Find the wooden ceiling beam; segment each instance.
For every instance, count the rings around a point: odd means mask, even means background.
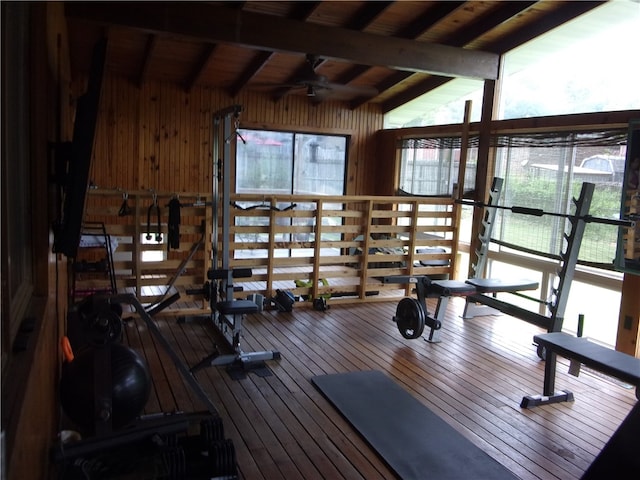
[[[407,39],[417,39],[439,22],[466,3],[463,1],[448,1],[446,2],[439,2],[434,6],[429,6],[427,10],[421,15],[415,18],[414,20],[397,31],[394,36]]]
[[[346,23],[343,27],[354,30],[361,30],[365,28],[371,23],[385,10],[394,2],[381,2],[370,2],[363,5]],[[298,78],[304,75],[307,70],[306,64],[299,68],[289,77],[285,83],[290,84],[294,84]],[[283,98],[292,88],[282,87],[277,90],[273,97],[276,102]],[[320,58],[314,66],[314,70],[322,65],[328,59],[324,58]]]
[[[256,76],[268,62],[274,54],[274,51],[261,50],[256,55],[252,61],[229,89],[229,93],[231,97],[235,98],[254,76]],[[295,3],[291,18],[299,20],[305,20],[317,9],[321,2],[310,2],[305,2]]]
[[[447,76],[487,79],[497,79],[499,58],[495,53],[468,50],[443,45],[384,36],[250,12],[240,11],[203,2],[188,3],[189,9],[182,2],[121,2],[116,9],[111,4],[94,2],[68,2],[65,6],[67,16],[74,17],[103,24],[133,28],[151,33],[185,36],[210,43],[229,43],[262,50],[293,52],[302,53],[313,52],[326,58],[363,64],[384,66],[394,69],[428,73]]]
[[[432,76],[427,79],[409,88],[405,91],[398,95],[394,96],[382,103],[382,112],[386,113],[422,95],[451,81],[451,78],[439,76]]]
[[[472,23],[466,24],[443,40],[448,46],[463,47],[499,25],[520,14],[534,5],[537,1],[519,1],[517,2],[506,2],[500,3],[498,9],[489,11]],[[406,103],[448,82],[452,79],[436,75],[435,78],[430,77],[397,95],[383,102],[383,109],[385,113]],[[385,81],[383,85],[376,86],[380,92],[384,91],[407,79],[413,73],[403,72],[396,72]],[[356,108],[365,102],[365,98],[352,102],[352,106]]]
[[[392,1],[376,1],[372,2],[366,2],[362,7],[358,9],[346,23],[345,28],[356,30],[363,30],[368,26],[381,14],[395,2]]]
[[[445,44],[458,47],[463,47],[488,32],[505,22],[514,17],[521,14],[526,10],[535,5],[537,1],[499,2],[497,9],[486,12],[485,15],[481,16],[474,21],[461,26],[457,30],[450,33],[447,38],[443,40]]]
[[[235,98],[251,79],[259,73],[273,56],[274,52],[262,50],[257,52],[253,59],[229,89],[229,95],[233,98]]]
[[[217,44],[205,44],[196,64],[184,84],[184,89],[188,94],[206,70],[217,48]]]
[[[548,13],[543,20],[538,20],[533,24],[519,30],[485,47],[487,50],[501,55],[593,9],[605,3],[601,1],[584,1],[582,2],[569,2]],[[411,88],[383,102],[382,107],[383,112],[386,113],[448,82],[451,78],[446,78],[440,82],[437,77],[427,79],[415,85]],[[525,2],[514,2],[513,6],[504,8],[504,13],[517,14],[520,6],[524,6],[528,9],[530,5],[519,5]],[[351,108],[356,108],[365,102],[364,98],[351,102]],[[396,78],[400,79],[405,72],[398,72]],[[501,22],[511,17],[503,15]],[[470,30],[475,30],[475,26],[470,26]],[[473,40],[473,38],[467,38],[467,42]],[[486,21],[492,21],[490,16]],[[377,86],[380,92],[381,86]]]
[[[150,34],[148,37],[147,42],[145,47],[145,51],[137,81],[138,87],[142,87],[143,84],[146,79],[152,58],[153,58],[155,49],[156,49],[158,37],[154,34]]]
[[[440,21],[464,4],[463,0],[438,3],[435,7],[430,7],[422,14],[396,32],[395,36],[408,39],[415,39],[422,35]],[[354,65],[335,80],[336,83],[347,84],[354,80],[371,68],[367,65]],[[392,81],[376,85],[376,89],[381,93],[396,84],[412,75],[414,72],[397,72],[392,75]],[[370,100],[370,98],[362,97],[352,101],[353,109]]]
[[[581,1],[577,2],[567,2],[560,6],[556,9],[547,13],[543,19],[539,19],[526,27],[496,41],[492,44],[485,47],[490,51],[499,54],[503,54],[575,18],[580,16],[607,2],[605,1]]]

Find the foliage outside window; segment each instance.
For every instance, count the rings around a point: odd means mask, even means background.
[[[624,159],[626,147],[626,132],[620,131],[601,132],[511,135],[493,138],[497,151],[495,175],[505,179],[499,204],[506,207],[521,206],[541,209],[547,212],[570,214],[574,212],[573,198],[579,197],[583,182],[593,183],[595,188],[589,214],[594,217],[613,219],[619,218],[624,169]],[[571,230],[566,218],[546,215],[539,217],[514,213],[506,209],[499,210],[493,232],[494,239],[522,250],[556,258],[566,249],[563,235]],[[579,255],[580,262],[606,268],[612,267],[616,252],[618,227],[595,222],[589,222],[586,227]]]
[[[348,141],[346,136],[328,135],[243,129],[239,129],[238,133],[244,141],[237,141],[236,158],[236,177],[235,192],[241,194],[283,194],[325,196],[344,195]],[[305,227],[293,238],[288,234],[280,234],[276,241],[313,242],[316,234],[306,231],[313,227],[314,219],[309,216],[293,218],[296,226]],[[244,216],[236,218],[236,226],[266,226],[269,220],[266,216]],[[267,233],[251,233],[249,238],[242,238],[243,235],[236,235],[236,242],[268,243]],[[267,250],[235,250],[236,257],[252,256],[267,257]],[[296,210],[315,210],[316,206],[312,203],[296,203]],[[297,249],[295,254],[313,256],[313,248]],[[289,256],[292,252],[287,249],[278,249],[273,253],[277,256]],[[240,202],[239,207],[244,208],[256,207],[250,202]],[[289,202],[274,206],[280,209],[290,207]],[[323,252],[323,254],[337,254],[337,252]],[[332,219],[323,219],[324,222]]]
[[[497,153],[495,176],[505,179],[499,204],[506,207],[519,206],[538,208],[548,212],[573,214],[573,198],[579,198],[583,181],[596,184],[590,211],[590,216],[611,219],[619,218],[624,172],[626,144],[626,131],[531,133],[526,134],[495,136],[492,141]],[[450,196],[457,181],[460,161],[460,138],[456,137],[403,139],[400,143],[401,158],[399,190],[403,193],[418,195]],[[564,235],[570,231],[565,218],[554,216],[533,217],[499,209],[493,229],[493,240],[502,245],[556,259],[565,250]],[[592,222],[587,224],[579,258],[582,263],[611,268],[616,255],[618,228],[615,226]],[[477,161],[477,138],[469,139],[464,191],[473,190]],[[462,215],[462,228],[466,235],[471,212],[464,209]]]

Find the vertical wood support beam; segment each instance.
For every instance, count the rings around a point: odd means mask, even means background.
[[[462,130],[460,155],[458,175],[458,180],[453,192],[453,203],[452,207],[453,219],[453,248],[451,257],[450,268],[451,273],[449,278],[454,278],[456,274],[458,252],[459,232],[461,221],[461,214],[462,206],[454,200],[462,200],[464,195],[464,185],[466,170],[466,166],[468,158],[468,146],[470,123],[472,104],[471,100],[466,100],[465,106]]]
[[[135,201],[134,208],[136,221],[134,229],[134,236],[132,249],[133,261],[132,263],[133,267],[132,273],[135,279],[135,293],[140,298],[142,289],[142,283],[141,279],[142,275],[142,261],[141,257],[142,253],[141,240],[141,222],[138,220],[142,218],[141,201],[140,195],[135,195]]]
[[[418,226],[420,217],[420,207],[421,201],[416,200],[411,203],[412,208],[411,219],[411,227],[409,233],[409,238],[407,252],[407,258],[405,263],[407,268],[406,274],[410,275],[414,275],[415,263],[414,258],[417,249],[416,242],[419,232]],[[405,288],[405,295],[410,296],[413,288],[413,284],[407,284]],[[397,210],[398,205],[394,206]]]
[[[363,238],[360,280],[360,299],[364,299],[366,296],[367,281],[368,277],[369,250],[369,246],[371,231],[373,211],[373,200],[370,199],[366,201],[365,210],[363,213],[363,218],[365,222],[363,230]]]
[[[484,85],[482,108],[479,137],[478,155],[474,197],[474,201],[486,202],[495,170],[495,159],[490,145],[491,135],[491,123],[497,111],[498,105],[500,81],[503,65],[501,57],[499,70],[500,74],[498,80],[485,80]],[[473,213],[470,252],[470,257],[468,276],[474,276],[473,265],[477,263],[476,253],[480,248],[480,241],[478,233],[481,231],[484,214],[484,209],[476,208]],[[480,275],[484,275],[484,272],[475,272]]]
[[[640,358],[640,294],[640,276],[627,273],[626,272],[623,279],[621,304],[620,308],[618,328],[616,343],[616,350],[635,356]]]
[[[275,278],[275,274],[273,266],[274,265],[276,245],[277,225],[276,208],[270,208],[269,213],[268,251],[267,252],[267,281],[266,290],[268,295],[270,291],[272,296],[276,293],[273,286]],[[270,200],[270,207],[276,207],[277,205],[277,201],[273,196]]]
[[[311,279],[312,283],[311,292],[312,299],[316,299],[318,296],[318,287],[321,276],[320,265],[322,237],[322,223],[324,207],[324,201],[319,197],[316,202],[316,215],[315,222],[314,245],[314,250],[315,260],[313,264],[313,270]]]

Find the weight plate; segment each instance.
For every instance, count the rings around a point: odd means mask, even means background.
[[[414,339],[418,338],[422,335],[425,325],[425,310],[422,304],[417,299],[408,297],[403,299],[398,304],[395,319],[398,329],[403,337],[407,339]]]
[[[120,342],[122,338],[122,321],[120,317],[116,312],[109,310],[97,312],[88,325],[87,332],[90,338],[90,341],[95,345],[104,345],[116,342]]]

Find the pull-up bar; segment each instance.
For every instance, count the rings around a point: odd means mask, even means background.
[[[541,217],[542,216],[550,216],[581,220],[587,223],[596,223],[633,228],[635,227],[635,220],[619,219],[612,219],[597,217],[590,215],[579,216],[554,212],[547,212],[542,209],[518,206],[513,206],[509,207],[497,205],[490,205],[483,202],[464,200],[456,200],[456,203],[482,208],[494,208],[512,211],[514,213]]]

